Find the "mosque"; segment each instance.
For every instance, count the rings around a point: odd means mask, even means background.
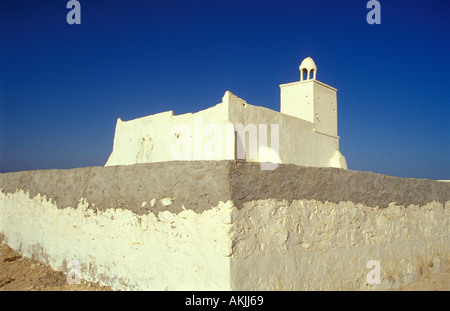
[[[251,105],[228,91],[223,95],[222,102],[210,108],[194,113],[175,115],[172,110],[128,121],[117,119],[112,153],[104,166],[126,165],[167,161],[234,160],[275,164],[261,169],[275,169],[278,163],[287,163],[304,166],[347,168],[346,158],[339,152],[339,138],[337,128],[337,89],[317,80],[317,67],[312,58],[308,57],[299,64],[300,80],[280,85],[280,112],[258,106]]]

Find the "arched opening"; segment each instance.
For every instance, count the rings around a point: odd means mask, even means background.
[[[311,69],[308,75],[308,79],[315,79],[315,70],[313,69]]]
[[[309,76],[308,72],[306,68],[303,68],[301,71],[301,81],[306,80],[308,80],[308,76]]]

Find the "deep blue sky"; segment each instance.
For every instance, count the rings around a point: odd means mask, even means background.
[[[263,1],[151,1],[115,1],[81,0],[81,25],[69,25],[66,21],[66,0],[24,1],[0,0],[0,171],[103,166],[112,150],[116,118],[127,120],[173,109],[176,114],[199,111],[219,103],[225,91],[229,90],[253,105],[263,106],[279,111],[279,84],[299,81],[298,65],[306,57],[311,55],[318,67],[317,79],[338,89],[338,128],[341,152],[345,155],[350,169],[376,172],[393,176],[436,179],[450,179],[450,21],[450,0],[421,1],[381,0],[381,25],[367,25],[367,0]]]

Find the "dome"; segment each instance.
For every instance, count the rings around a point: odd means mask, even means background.
[[[306,80],[309,80],[310,78],[310,74],[313,73],[313,75],[312,79],[316,80],[317,67],[311,57],[308,57],[304,59],[300,65],[299,68],[301,75],[301,79],[299,80],[303,81],[303,74],[306,73]]]

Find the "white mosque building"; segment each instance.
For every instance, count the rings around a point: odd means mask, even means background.
[[[300,81],[280,85],[280,112],[262,107],[250,105],[230,92],[225,92],[222,102],[210,108],[194,113],[175,115],[172,110],[128,121],[117,120],[113,150],[105,166],[184,160],[234,160],[256,162],[273,165],[261,166],[262,169],[275,169],[278,163],[287,163],[305,166],[347,168],[345,157],[339,152],[339,138],[337,128],[337,89],[317,80],[317,66],[309,56],[299,65]]]

